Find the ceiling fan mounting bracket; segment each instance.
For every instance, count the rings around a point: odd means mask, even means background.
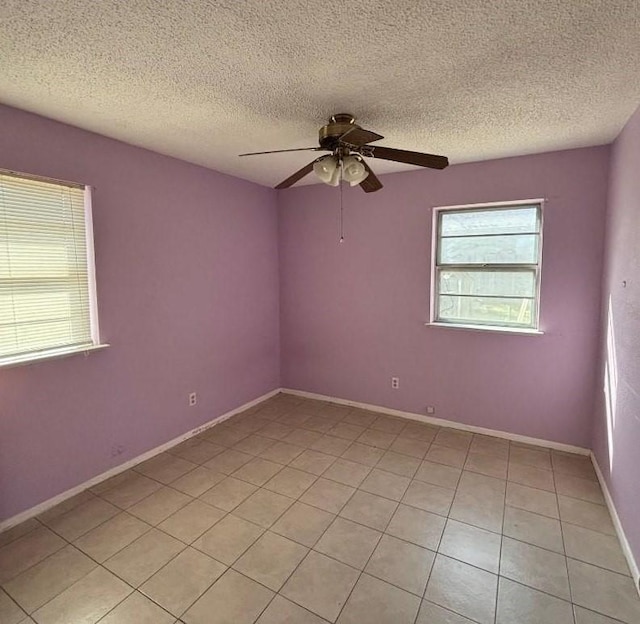
[[[319,133],[319,143],[321,148],[333,151],[338,147],[340,137],[355,127],[359,127],[355,122],[355,117],[347,113],[334,114],[327,125],[321,127]]]

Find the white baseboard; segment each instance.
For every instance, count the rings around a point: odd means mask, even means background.
[[[617,535],[634,581],[635,586],[640,594],[640,569],[629,544],[621,522],[603,474],[600,468],[594,453],[592,451],[591,459],[602,490],[604,494],[605,500],[615,528]]]
[[[221,423],[235,415],[281,392],[281,388],[277,388],[260,396],[184,434],[146,452],[124,463],[114,467],[68,490],[18,514],[0,522],[0,532],[10,529],[14,526],[39,515],[51,508],[78,494],[159,454],[212,427]]]
[[[566,452],[584,455],[590,455],[591,451],[585,448],[547,440],[496,430],[466,424],[416,413],[402,411],[370,404],[364,403],[313,393],[286,388],[282,388],[281,392],[306,398],[314,399],[354,407],[409,419],[430,424],[507,439],[525,444],[543,447]]]

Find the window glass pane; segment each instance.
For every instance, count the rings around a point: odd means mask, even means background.
[[[440,295],[438,305],[438,321],[473,324],[486,324],[500,326],[533,327],[533,299],[508,299],[497,297],[484,297]]]
[[[484,236],[461,238],[444,238],[440,240],[439,259],[439,264],[536,264],[538,260],[538,253],[539,235]]]
[[[511,233],[534,233],[539,231],[538,214],[538,206],[483,210],[444,211],[440,213],[441,223],[441,236],[470,236]]]
[[[439,279],[439,293],[447,294],[535,297],[536,291],[536,278],[535,271],[513,271],[445,269],[441,269],[438,273]]]

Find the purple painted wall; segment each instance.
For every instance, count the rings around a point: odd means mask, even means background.
[[[436,405],[436,416],[478,426],[587,447],[590,441],[599,326],[600,286],[609,148],[599,147],[454,166],[442,172],[420,171],[382,176],[384,190],[367,196],[358,188],[345,190],[345,243],[339,244],[339,191],[323,185],[297,188],[279,193],[282,386],[424,414],[426,405]],[[541,323],[545,336],[523,336],[424,326],[429,308],[432,206],[537,198],[545,197]],[[390,376],[400,377],[400,390],[391,390]]]
[[[638,467],[640,454],[640,109],[638,109],[612,147],[603,287],[601,366],[596,386],[597,392],[593,447],[599,465],[603,472],[627,537],[637,561],[640,561],[640,484]]]
[[[113,346],[86,358],[81,355],[0,371],[0,520],[16,514],[279,386],[279,338],[277,221],[276,194],[272,190],[7,107],[0,107],[0,167],[95,185],[93,202],[98,294],[102,335]],[[187,393],[198,391],[198,406],[187,408]],[[125,445],[123,455],[111,457],[112,445]]]

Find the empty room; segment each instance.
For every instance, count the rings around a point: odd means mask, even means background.
[[[0,12],[0,624],[640,624],[640,2],[636,0],[395,0],[310,2],[303,0],[3,0]]]

